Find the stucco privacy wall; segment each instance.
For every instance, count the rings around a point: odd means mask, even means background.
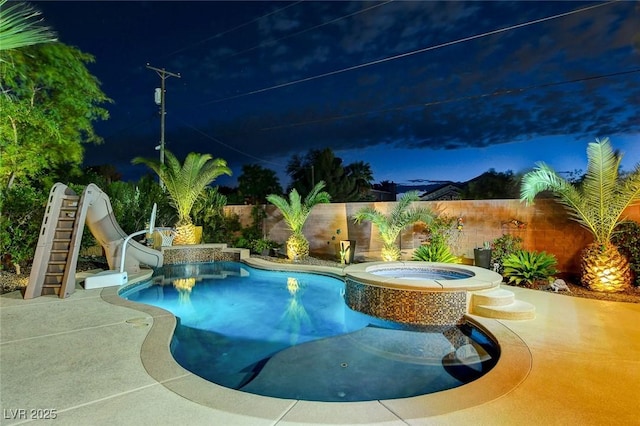
[[[473,258],[473,249],[504,234],[510,234],[523,237],[525,249],[552,253],[557,257],[559,270],[566,272],[577,272],[579,268],[579,251],[592,241],[591,234],[571,220],[562,206],[551,199],[539,199],[530,207],[517,200],[469,200],[426,202],[418,202],[442,214],[462,218],[463,230],[454,236],[454,250],[457,255]],[[356,240],[356,259],[378,260],[382,245],[377,236],[377,231],[367,222],[360,225],[354,224],[352,217],[361,207],[370,206],[387,214],[394,206],[394,202],[372,202],[368,203],[337,203],[316,205],[313,210],[304,228],[304,233],[309,241],[312,255],[325,256],[337,256],[337,243],[342,239]],[[273,205],[263,206],[268,216],[264,223],[264,233],[268,238],[283,243],[290,234],[279,211]],[[402,233],[400,240],[404,258],[409,259],[414,248],[419,246],[425,237],[423,225],[417,224]],[[238,214],[244,227],[251,224],[251,206],[225,206],[225,214]],[[625,211],[625,217],[640,223],[640,206],[632,206]],[[340,234],[335,234],[339,228]]]

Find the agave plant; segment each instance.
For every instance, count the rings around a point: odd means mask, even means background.
[[[309,243],[302,232],[303,227],[313,207],[320,203],[329,203],[331,198],[329,194],[322,190],[325,186],[325,182],[319,181],[303,201],[296,189],[292,189],[289,195],[289,200],[275,194],[269,194],[266,199],[280,210],[287,225],[293,234],[287,239],[287,255],[289,259],[293,260],[306,258],[309,254]]]
[[[390,261],[399,260],[401,256],[400,248],[397,246],[396,241],[402,230],[408,226],[417,222],[429,223],[434,219],[435,215],[433,211],[425,207],[416,207],[410,208],[412,203],[419,200],[418,191],[410,191],[400,198],[388,216],[370,207],[365,207],[359,210],[354,216],[354,221],[358,224],[364,221],[369,221],[377,227],[379,236],[383,242],[382,257],[383,261]]]
[[[518,250],[505,257],[503,261],[504,270],[503,275],[508,278],[508,281],[519,285],[523,283],[529,286],[533,285],[537,281],[550,281],[551,277],[558,272],[555,267],[557,263],[556,257],[545,252],[539,252],[522,250]]]
[[[159,177],[164,184],[172,203],[178,214],[178,220],[176,224],[176,236],[173,241],[175,245],[184,244],[196,244],[195,226],[192,222],[190,214],[195,203],[204,192],[206,187],[218,177],[223,174],[231,175],[231,170],[227,167],[225,159],[215,159],[209,154],[189,153],[182,165],[176,157],[169,151],[165,151],[165,164],[160,163],[157,159],[152,159],[137,157],[131,162],[135,164],[145,164],[157,173]]]
[[[443,241],[438,241],[422,245],[415,250],[412,256],[413,260],[432,262],[455,263],[460,263],[460,259],[452,253],[447,244]]]
[[[521,190],[521,200],[531,204],[540,191],[551,190],[559,201],[569,211],[570,217],[591,232],[595,241],[581,252],[581,283],[593,291],[612,292],[622,291],[631,285],[631,273],[628,259],[610,242],[616,227],[624,220],[622,216],[624,210],[640,201],[640,163],[626,177],[621,178],[618,172],[622,155],[612,149],[609,138],[589,143],[587,150],[588,164],[584,180],[580,186],[576,186],[561,177],[546,164],[539,162],[535,170],[524,175]]]

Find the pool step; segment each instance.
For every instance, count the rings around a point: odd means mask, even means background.
[[[529,320],[535,318],[535,306],[527,302],[516,300],[514,293],[508,290],[500,288],[496,288],[490,290],[473,293],[471,301],[470,312],[472,314],[495,319],[522,320]]]

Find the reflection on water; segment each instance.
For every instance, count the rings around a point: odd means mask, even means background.
[[[303,327],[309,327],[311,324],[310,318],[301,300],[304,291],[304,287],[296,277],[287,277],[287,288],[291,296],[288,301],[285,310],[280,318],[279,329],[288,332],[290,336],[289,342],[292,346],[298,343],[300,333]]]
[[[256,270],[236,262],[218,262],[213,264],[175,265],[157,270],[151,282],[133,288],[120,295],[127,299],[160,307],[173,313],[179,319],[171,344],[171,351],[177,362],[190,371],[212,382],[231,388],[262,395],[298,399],[329,401],[360,401],[404,397],[449,389],[468,382],[486,373],[497,361],[498,351],[489,339],[478,339],[471,331],[456,327],[428,329],[384,321],[349,309],[344,302],[344,281],[320,275]]]
[[[190,302],[190,297],[192,289],[196,283],[196,277],[191,277],[189,278],[182,278],[176,279],[172,281],[173,287],[178,291],[179,295],[179,300],[181,304],[185,304]]]

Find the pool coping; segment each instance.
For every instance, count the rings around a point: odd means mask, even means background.
[[[375,270],[396,269],[400,268],[417,269],[426,263],[421,261],[396,261],[392,262],[372,262],[350,265],[344,269],[344,275],[355,278],[360,282],[373,286],[382,286],[395,289],[418,291],[473,291],[484,290],[496,287],[502,280],[502,276],[492,271],[475,266],[436,262],[428,262],[429,267],[441,269],[448,271],[471,271],[474,275],[467,278],[457,279],[415,279],[409,280],[391,277],[375,275],[370,271]]]
[[[399,399],[358,402],[319,402],[292,400],[260,396],[226,388],[207,381],[181,367],[170,354],[170,344],[177,322],[174,315],[163,309],[126,300],[118,296],[119,287],[109,287],[102,290],[100,296],[106,302],[143,312],[154,320],[141,348],[140,357],[143,365],[148,374],[167,389],[195,403],[244,418],[280,419],[284,416],[301,419],[310,423],[319,422],[339,425],[339,419],[352,418],[354,408],[360,412],[359,420],[368,423],[380,422],[380,408],[387,410],[392,417],[403,419],[423,418],[440,415],[484,404],[504,396],[516,389],[528,376],[532,367],[532,354],[525,342],[507,327],[496,320],[467,315],[467,319],[499,343],[500,357],[495,367],[485,375],[470,383],[456,388],[425,395]],[[318,273],[338,277],[344,276],[344,269],[309,265],[281,264],[252,258],[251,262],[246,263],[259,268],[267,269]],[[371,418],[362,418],[363,413]]]

